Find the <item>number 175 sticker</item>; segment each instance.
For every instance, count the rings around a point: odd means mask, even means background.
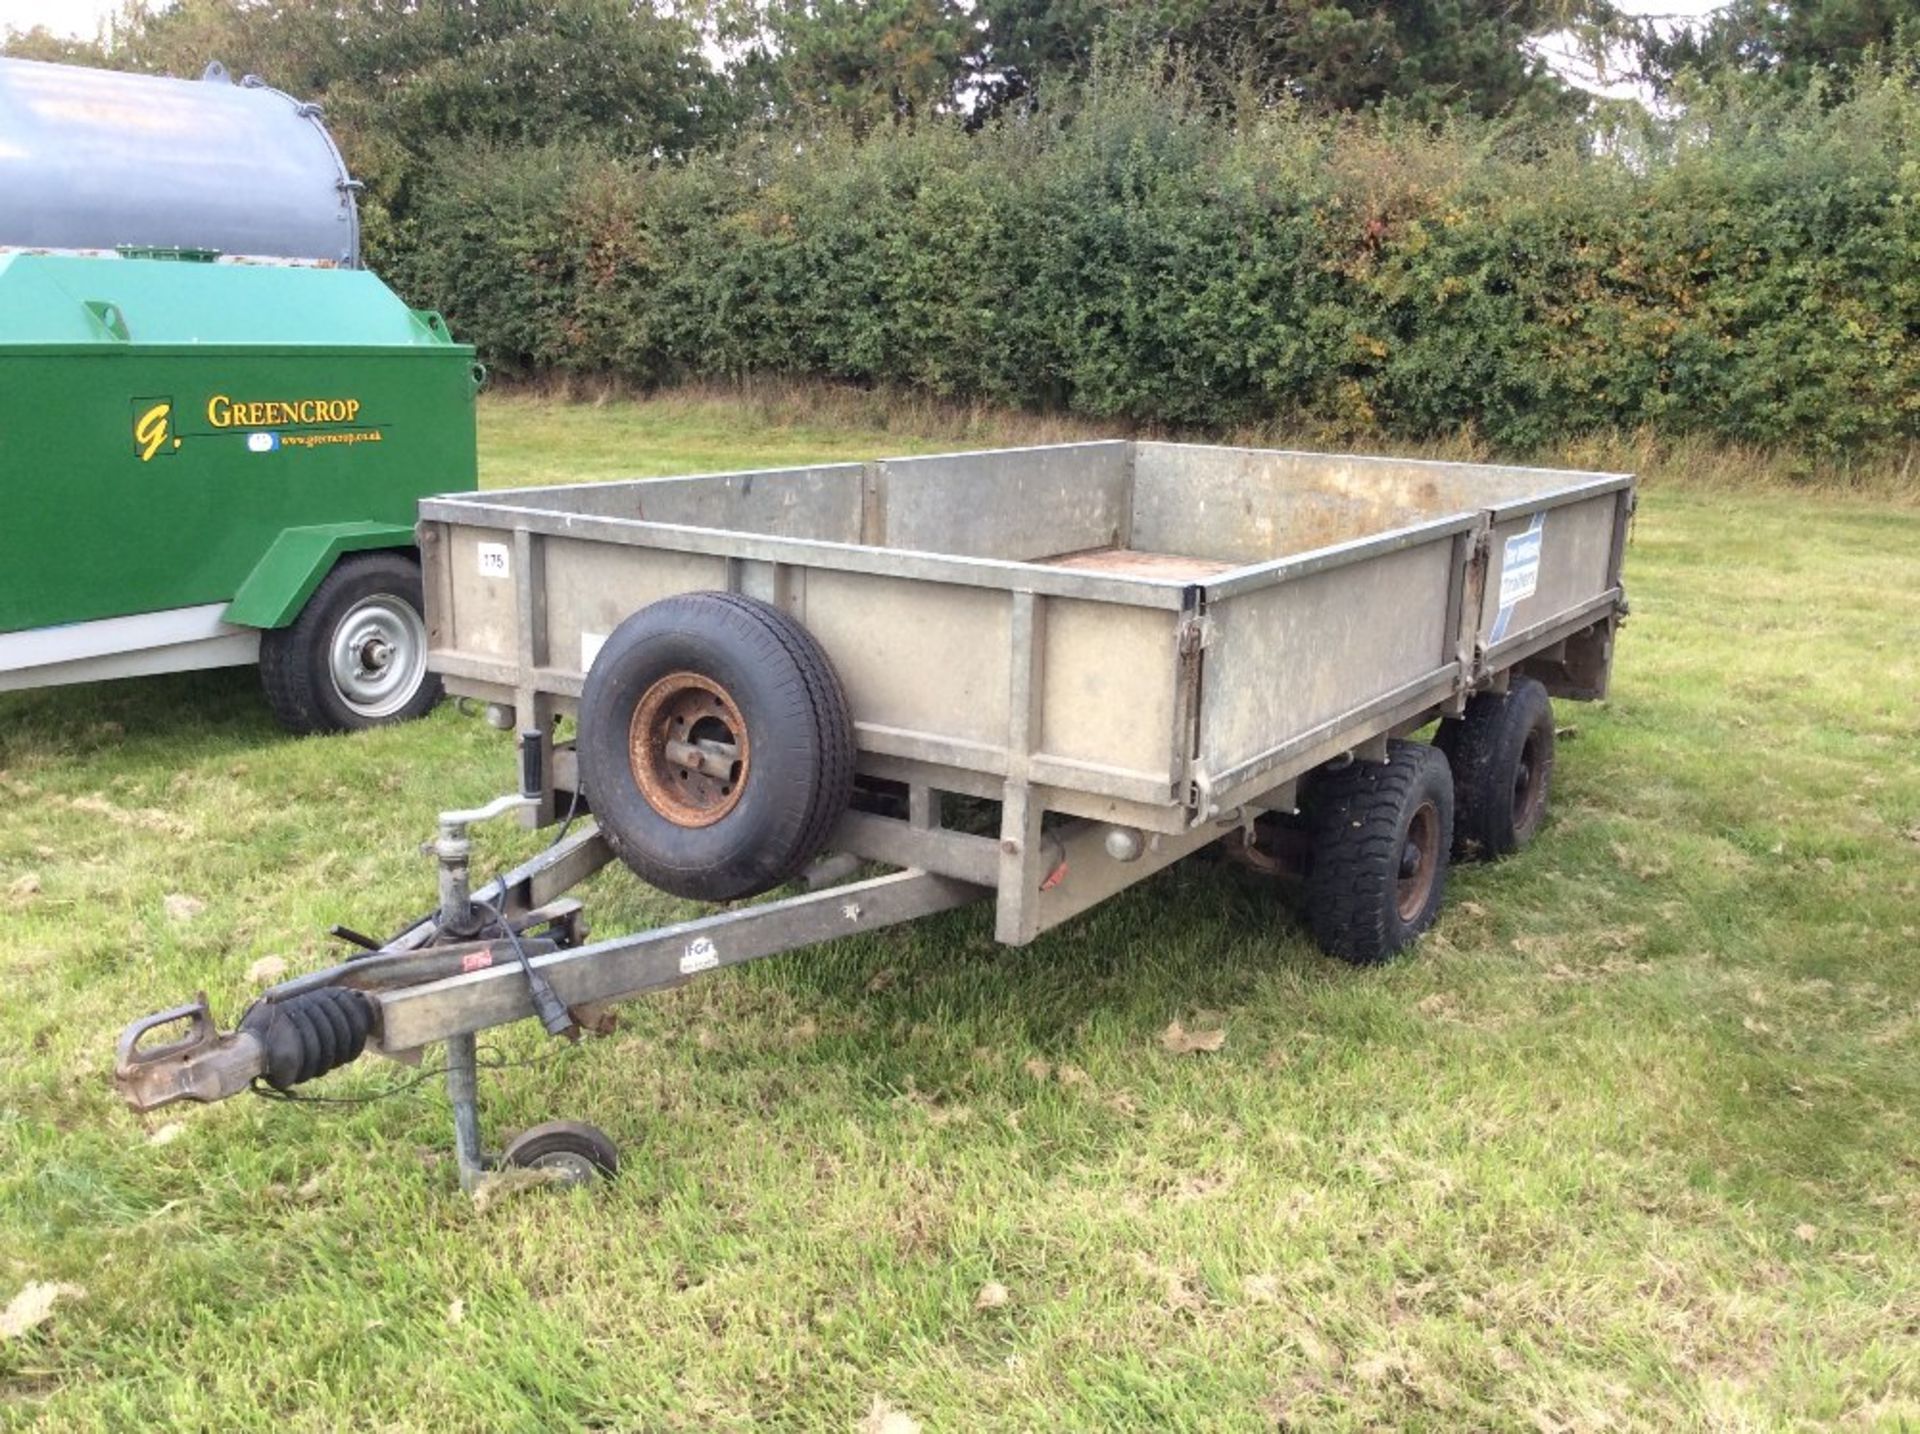
[[[484,577],[503,578],[510,576],[510,550],[506,544],[481,542],[477,546],[477,565],[479,574]]]

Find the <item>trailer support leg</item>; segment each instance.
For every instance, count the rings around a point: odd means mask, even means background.
[[[448,1037],[446,1044],[446,1071],[447,1087],[454,1118],[454,1140],[459,1179],[462,1190],[471,1194],[490,1166],[482,1148],[478,1109],[478,1075],[476,1038],[471,1032]]]

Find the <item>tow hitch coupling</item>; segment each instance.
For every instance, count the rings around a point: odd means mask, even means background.
[[[123,1032],[118,1046],[114,1077],[117,1089],[134,1109],[147,1112],[185,1099],[211,1103],[239,1094],[260,1078],[282,1091],[357,1059],[364,1049],[376,1016],[376,1004],[363,992],[339,986],[325,986],[255,1003],[232,1034],[221,1035],[202,992],[193,1002],[134,1022]],[[185,1034],[158,1044],[144,1044],[150,1033],[185,1023]]]

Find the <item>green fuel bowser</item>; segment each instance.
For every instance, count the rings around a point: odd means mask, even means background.
[[[436,314],[411,309],[359,263],[354,189],[316,111],[251,80],[237,85],[215,67],[201,81],[178,81],[0,59],[0,690],[258,662],[274,714],[293,731],[342,730],[419,716],[439,695],[426,666],[427,628],[413,521],[420,496],[475,487],[475,358]]]

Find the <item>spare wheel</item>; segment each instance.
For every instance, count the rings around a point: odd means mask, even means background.
[[[794,877],[819,850],[851,797],[855,750],[851,719],[842,688],[818,642],[795,619],[772,605],[732,593],[696,592],[659,600],[629,617],[607,638],[587,676],[579,713],[578,749],[583,790],[612,849],[643,880],[674,895],[708,901],[733,900],[763,892]]]

